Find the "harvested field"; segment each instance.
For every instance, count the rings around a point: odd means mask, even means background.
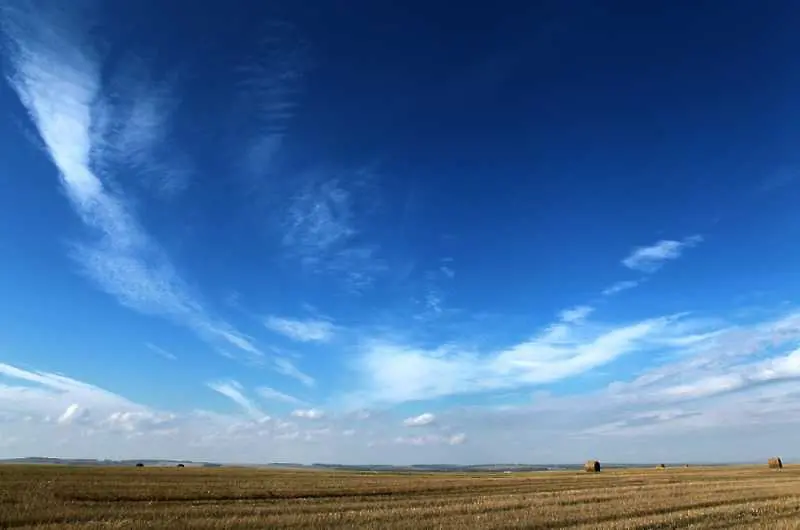
[[[344,472],[182,468],[124,468],[0,465],[0,528],[191,528],[206,529],[239,528],[348,528],[361,529],[568,528],[585,529],[754,528],[773,529],[800,528],[800,469],[787,468],[781,474],[762,467],[640,469],[636,470],[607,470],[593,475],[581,471],[502,474],[383,474]]]

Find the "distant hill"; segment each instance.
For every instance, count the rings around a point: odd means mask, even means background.
[[[147,459],[136,460],[84,459],[74,459],[47,457],[26,457],[22,458],[0,459],[0,464],[25,464],[48,465],[68,465],[91,466],[135,466],[138,462],[148,466],[174,466],[180,463],[187,467],[192,466],[220,465],[184,460],[169,460]]]
[[[134,466],[138,463],[153,467],[164,467],[175,466],[180,463],[187,467],[238,467],[337,470],[377,472],[451,472],[471,473],[486,472],[490,473],[571,470],[583,469],[583,464],[482,464],[474,465],[428,464],[396,465],[374,464],[351,465],[322,463],[304,464],[288,462],[276,462],[260,464],[230,464],[206,462],[197,462],[189,460],[129,459],[123,460],[71,459],[47,457],[26,457],[24,458],[0,459],[0,464],[33,464],[93,466]],[[603,463],[603,469],[642,467],[653,467],[653,463]],[[720,466],[731,464],[715,464],[689,463],[693,465]],[[666,466],[682,466],[682,462]]]

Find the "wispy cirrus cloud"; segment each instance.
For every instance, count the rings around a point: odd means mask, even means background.
[[[358,367],[365,388],[351,396],[355,402],[372,401],[384,403],[396,403],[437,398],[443,396],[508,389],[552,382],[580,374],[608,363],[624,355],[650,347],[654,338],[662,335],[679,316],[667,316],[644,320],[621,326],[575,325],[560,321],[548,327],[530,339],[505,349],[482,352],[454,347],[429,350],[382,340],[368,340],[362,344]]]
[[[579,323],[585,320],[594,310],[594,307],[583,305],[582,306],[578,306],[562,311],[559,315],[560,320],[565,323]]]
[[[640,285],[643,282],[640,280],[625,280],[614,283],[610,286],[602,291],[603,296],[608,296],[613,295],[626,290],[632,289]]]
[[[302,90],[303,80],[310,64],[309,47],[295,27],[285,21],[279,22],[267,20],[261,33],[265,37],[260,40],[236,67],[238,97],[242,112],[252,124],[254,130],[245,143],[246,152],[243,158],[245,162],[243,174],[250,178],[252,191],[262,188],[266,179],[274,174],[274,162],[281,149],[286,131],[289,127],[297,105],[297,98]]]
[[[386,266],[378,255],[378,247],[364,242],[363,232],[359,225],[360,218],[372,205],[359,208],[356,200],[365,200],[369,202],[372,197],[367,197],[365,181],[371,179],[369,175],[362,178],[355,174],[355,183],[346,185],[338,178],[321,179],[315,178],[308,180],[304,186],[293,198],[287,210],[284,225],[283,244],[291,257],[298,259],[307,270],[320,274],[330,274],[342,279],[347,287],[356,292],[370,286],[376,275],[386,270]]]
[[[267,328],[277,333],[279,333],[293,340],[303,342],[329,342],[334,336],[336,328],[331,322],[324,320],[316,319],[300,320],[274,316],[270,316],[265,319],[264,323]]]
[[[172,361],[177,360],[177,356],[170,352],[150,343],[146,343],[145,346],[152,351],[158,355],[168,360]]]
[[[265,414],[260,410],[254,402],[245,396],[243,386],[235,380],[225,380],[208,383],[208,387],[218,393],[228,398],[244,410],[247,414],[256,419],[264,418]]]
[[[646,272],[653,272],[659,268],[664,262],[677,259],[681,256],[685,249],[695,246],[703,241],[702,235],[693,235],[679,241],[675,240],[661,240],[652,245],[648,246],[639,247],[633,250],[626,258],[622,260],[622,264],[631,269]]]
[[[41,371],[32,371],[6,364],[0,363],[0,378],[4,378],[16,384],[0,384],[0,402],[2,411],[21,416],[32,415],[41,419],[54,420],[62,424],[70,423],[77,418],[85,417],[90,414],[101,415],[117,410],[142,410],[143,407],[104,389],[58,374]]]
[[[450,435],[430,434],[415,436],[399,436],[394,439],[392,443],[415,446],[421,446],[438,445],[442,444],[447,445],[460,445],[466,442],[467,438],[465,433],[458,433],[460,434]]]
[[[93,161],[96,171],[114,173],[127,169],[134,171],[136,178],[133,182],[159,197],[169,197],[184,191],[190,184],[192,165],[188,156],[172,138],[174,129],[171,119],[181,100],[174,90],[175,81],[155,80],[148,70],[145,60],[135,55],[129,55],[118,74],[107,80],[102,87],[104,93],[114,94],[114,104],[107,98],[95,102],[92,110],[93,136],[94,150],[103,154]]]
[[[284,357],[275,357],[272,361],[273,369],[282,374],[297,380],[307,387],[314,387],[317,381],[311,376],[302,371],[290,360]]]
[[[271,401],[276,401],[296,405],[305,405],[304,401],[295,397],[267,386],[261,386],[256,389],[256,391],[263,399]]]
[[[73,245],[71,254],[84,273],[122,304],[139,312],[166,317],[190,328],[206,341],[226,343],[251,356],[262,356],[253,342],[227,323],[211,317],[200,301],[180,276],[163,250],[141,225],[114,172],[122,155],[140,163],[148,157],[148,146],[159,139],[162,123],[160,95],[150,93],[145,85],[131,91],[137,97],[121,115],[131,119],[124,122],[115,120],[115,105],[103,84],[98,55],[88,41],[84,11],[54,8],[38,9],[16,6],[2,10],[2,27],[9,43],[6,59],[10,67],[9,82],[37,129],[49,157],[58,170],[61,185],[75,211],[92,234],[90,240]]]

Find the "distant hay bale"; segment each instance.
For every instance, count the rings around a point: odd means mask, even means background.
[[[178,463],[176,467],[180,468],[184,468],[186,466],[182,463]]]
[[[584,467],[584,471],[589,472],[596,473],[601,471],[601,466],[598,460],[590,460],[585,463]]]
[[[144,467],[144,464],[140,462],[138,463],[136,463],[135,467]]]
[[[658,469],[664,469],[666,468],[665,464],[661,463],[663,464],[659,464],[655,467]]]
[[[691,467],[688,465],[690,464],[686,464],[682,467],[687,468]]]
[[[782,461],[780,457],[774,457],[768,459],[768,467],[771,469],[775,469],[780,470],[783,466]]]

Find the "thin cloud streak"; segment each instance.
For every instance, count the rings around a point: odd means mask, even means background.
[[[565,323],[579,323],[585,320],[594,311],[594,307],[584,305],[582,306],[577,306],[567,310],[562,311],[559,315],[560,320]]]
[[[297,320],[274,316],[270,316],[265,319],[264,323],[267,328],[275,332],[283,335],[293,340],[301,342],[319,342],[323,343],[328,342],[332,339],[336,328],[332,323],[328,321],[315,319],[305,320]]]
[[[173,361],[177,360],[177,356],[157,346],[150,343],[146,343],[145,346],[152,351],[158,355],[168,360]]]
[[[316,383],[315,379],[309,375],[298,369],[292,361],[283,357],[277,357],[273,359],[273,367],[277,372],[297,380],[307,387],[314,387]]]
[[[642,283],[641,280],[625,280],[613,284],[607,288],[602,291],[603,296],[608,296],[616,294],[626,290],[632,289],[638,286]]]
[[[672,240],[661,240],[650,246],[639,247],[633,250],[629,256],[622,260],[622,263],[625,267],[643,272],[650,273],[660,268],[663,263],[667,261],[674,260],[680,257],[685,249],[690,248],[697,245],[703,241],[702,235],[693,235],[680,241]]]
[[[279,391],[273,388],[265,386],[263,386],[256,389],[256,392],[265,400],[282,402],[299,406],[307,404],[304,401],[288,394]]]
[[[255,419],[265,418],[264,413],[248,398],[244,394],[244,390],[239,382],[232,380],[228,381],[220,381],[208,383],[208,387],[218,393],[228,398],[240,407],[249,415]]]
[[[436,420],[435,416],[431,413],[424,413],[417,416],[407,418],[403,421],[403,425],[409,427],[418,427],[432,425]]]

